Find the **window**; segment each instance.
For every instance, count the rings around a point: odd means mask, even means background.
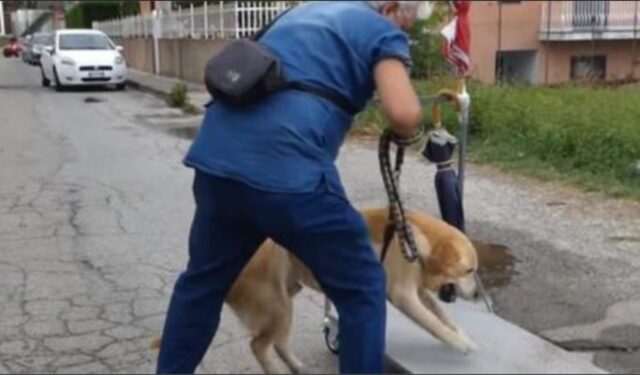
[[[506,84],[510,83],[527,84],[533,84],[537,82],[537,50],[517,50],[515,51],[499,51],[496,55],[496,82]]]
[[[112,50],[114,47],[106,36],[98,34],[68,34],[66,35],[61,35],[59,41],[59,50]]]
[[[587,56],[571,57],[571,80],[592,80],[596,79],[603,80],[606,78],[606,72],[607,58],[603,55],[599,55],[595,56]]]

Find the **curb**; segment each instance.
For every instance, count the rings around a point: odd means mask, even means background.
[[[170,93],[160,89],[155,88],[151,85],[147,85],[128,77],[126,81],[128,87],[139,91],[148,93],[159,97],[165,100],[169,97]],[[202,108],[189,102],[181,109],[185,112],[195,114],[204,114],[205,112],[204,108]]]
[[[396,361],[388,355],[385,355],[385,373],[388,374],[410,374],[409,370],[401,365]]]

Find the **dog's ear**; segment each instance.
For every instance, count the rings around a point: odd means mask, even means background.
[[[460,260],[460,254],[453,244],[449,241],[443,241],[436,244],[432,249],[432,251],[427,263],[427,272],[432,275],[445,275],[455,269],[456,265]]]

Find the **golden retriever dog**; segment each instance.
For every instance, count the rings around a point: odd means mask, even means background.
[[[458,230],[442,221],[417,212],[408,212],[408,219],[412,226],[420,252],[418,261],[410,264],[404,258],[395,237],[390,244],[384,263],[387,278],[388,300],[401,312],[435,337],[455,349],[466,354],[476,349],[476,345],[441,307],[433,295],[437,294],[444,302],[453,302],[458,295],[465,299],[474,300],[479,297],[475,277],[478,267],[478,254],[469,239]],[[236,281],[226,299],[227,303],[250,332],[252,338],[251,347],[256,358],[265,373],[278,373],[278,367],[270,355],[271,347],[293,373],[303,373],[304,365],[291,350],[289,341],[293,312],[293,298],[305,286],[321,292],[320,287],[310,271],[294,256],[271,240],[267,240],[260,248]],[[388,209],[362,210],[376,253],[380,258],[385,229],[388,224]],[[152,345],[153,349],[159,348],[161,339],[157,338]]]

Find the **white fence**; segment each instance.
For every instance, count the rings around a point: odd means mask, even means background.
[[[217,2],[205,2],[203,7],[182,7],[169,13],[155,13],[144,16],[138,15],[107,21],[93,23],[93,28],[104,32],[113,37],[152,37],[156,31],[158,38],[168,39],[179,38],[242,38],[253,34],[267,24],[283,11],[302,2],[300,1],[245,1],[225,2],[219,1]]]

